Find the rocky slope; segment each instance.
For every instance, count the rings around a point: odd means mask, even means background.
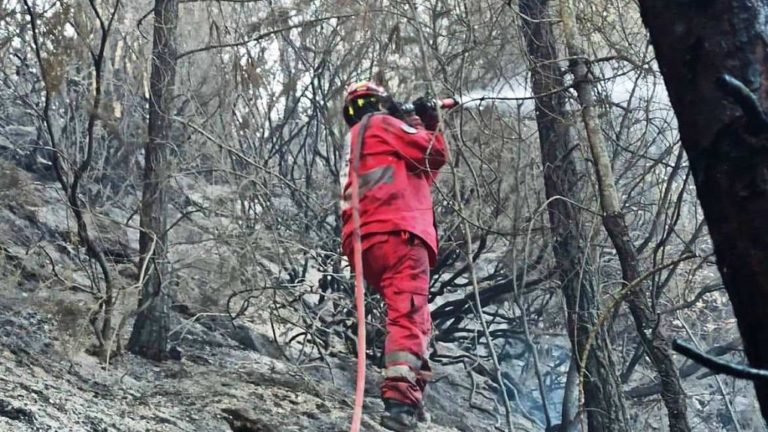
[[[250,349],[230,339],[214,325],[190,324],[183,339],[178,344],[183,359],[159,364],[130,355],[119,356],[108,366],[82,352],[69,357],[62,349],[67,344],[56,329],[57,324],[52,318],[4,300],[0,307],[0,431],[104,431],[237,431],[246,432],[297,431],[348,431],[352,400],[351,393],[353,388],[352,359],[331,359],[328,365],[296,367],[271,356],[277,351],[266,337],[250,331]],[[433,385],[427,402],[434,419],[423,431],[442,432],[494,430],[495,417],[469,407],[469,389],[461,372],[437,367],[438,382]],[[376,373],[369,373],[363,431],[383,431],[376,423],[382,407],[376,396]],[[479,380],[474,402],[490,411],[495,410],[483,380]],[[520,420],[520,430],[536,430],[534,426]],[[333,372],[333,381],[329,373],[329,364]]]
[[[354,382],[354,359],[338,353],[327,356],[325,363],[296,365],[289,361],[291,346],[277,346],[268,335],[269,327],[256,315],[246,317],[233,324],[218,313],[199,316],[174,314],[174,345],[182,359],[158,364],[127,354],[118,355],[107,364],[86,353],[94,340],[86,319],[95,301],[89,291],[88,264],[78,245],[74,228],[56,184],[43,182],[5,162],[0,169],[0,432],[48,431],[65,432],[226,431],[257,432],[280,431],[347,431],[351,417]],[[494,430],[501,422],[493,386],[483,378],[469,373],[462,364],[435,368],[435,379],[426,401],[434,421],[424,431],[442,432]],[[129,211],[100,210],[101,218],[90,219],[93,234],[112,258],[135,256],[136,232],[114,221],[130,219]],[[175,249],[176,259],[189,267],[183,287],[176,287],[177,302],[194,299],[201,290],[213,297],[210,268],[221,267],[220,262],[200,253],[201,247],[192,245],[188,254],[183,246]],[[115,260],[114,274],[123,290],[115,315],[117,320],[136,305],[134,262]],[[383,407],[377,396],[377,369],[369,366],[363,431],[380,432],[377,418]],[[191,227],[178,226],[174,234],[188,239],[196,236]],[[520,417],[514,417],[520,431],[541,429]],[[130,321],[121,338],[127,340]]]

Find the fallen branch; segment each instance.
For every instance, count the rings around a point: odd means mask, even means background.
[[[717,358],[713,356],[700,351],[693,346],[679,340],[674,340],[671,347],[677,352],[686,357],[719,374],[725,374],[736,378],[747,379],[753,381],[768,381],[768,370],[758,369],[747,366],[734,364]]]
[[[662,392],[660,380],[650,384],[638,386],[628,390],[624,393],[629,397],[634,398],[640,398],[654,396]],[[713,357],[719,357],[739,349],[741,342],[738,338],[727,343],[714,346],[706,351],[706,354]],[[687,378],[694,375],[704,367],[704,366],[694,362],[686,365],[679,369],[679,374],[681,378]]]

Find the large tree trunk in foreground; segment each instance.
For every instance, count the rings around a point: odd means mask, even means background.
[[[594,98],[594,83],[584,51],[580,45],[576,19],[572,9],[570,0],[560,0],[560,10],[569,58],[569,66],[582,110],[582,116],[597,178],[603,225],[617,253],[621,267],[623,283],[630,285],[641,277],[639,258],[634,244],[630,238],[625,216],[621,208],[610,159],[607,152]],[[670,432],[690,432],[691,428],[688,422],[686,398],[671,351],[670,344],[659,323],[660,317],[652,310],[647,295],[651,289],[648,283],[644,283],[627,294],[626,301],[643,347],[659,376],[662,387],[661,395],[668,413],[669,427]]]
[[[532,88],[537,100],[536,113],[546,194],[549,200],[548,210],[558,277],[567,307],[568,331],[574,353],[580,359],[579,368],[583,371],[585,408],[590,432],[628,432],[626,413],[605,330],[597,328],[599,316],[599,301],[590,273],[590,268],[584,248],[586,233],[582,232],[579,208],[567,200],[578,201],[576,187],[579,181],[573,153],[574,144],[570,142],[567,126],[563,120],[566,116],[562,71],[557,62],[558,57],[550,17],[547,13],[549,0],[521,0],[519,4],[522,13],[532,19],[523,19],[523,30],[532,64]],[[593,331],[596,335],[586,358],[581,360]]]
[[[639,0],[643,20],[649,29],[659,65],[678,119],[682,144],[688,155],[698,194],[714,245],[719,269],[734,309],[749,363],[754,367],[768,369],[768,261],[768,125],[757,104],[764,107],[768,101],[768,26],[766,22],[767,0],[746,0],[679,2],[664,0]],[[764,418],[768,418],[768,382],[754,383]],[[738,90],[738,85],[717,85],[722,74],[729,74],[743,83],[757,98],[750,102],[748,89]],[[738,106],[725,94],[742,95]]]
[[[169,329],[169,310],[170,298],[168,293],[166,252],[167,242],[166,194],[167,168],[167,148],[171,135],[171,125],[170,112],[176,68],[176,30],[178,18],[178,0],[156,0],[154,12],[154,29],[152,67],[150,86],[148,133],[149,137],[145,150],[145,159],[143,192],[140,211],[140,247],[141,263],[147,263],[138,313],[128,345],[130,352],[161,362],[167,358],[167,344]]]

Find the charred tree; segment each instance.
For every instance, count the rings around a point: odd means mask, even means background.
[[[96,127],[99,120],[98,108],[102,103],[107,44],[112,32],[114,20],[122,2],[117,0],[105,19],[93,0],[89,1],[89,5],[99,24],[100,36],[97,50],[89,47],[93,69],[93,108],[88,115],[85,143],[85,157],[79,161],[69,158],[67,150],[63,148],[54,129],[55,124],[53,102],[56,84],[50,82],[50,77],[60,73],[44,61],[43,54],[44,41],[40,39],[38,13],[28,0],[24,0],[23,4],[30,19],[33,46],[44,85],[44,103],[41,114],[51,149],[50,155],[55,175],[66,196],[66,200],[75,218],[78,238],[89,256],[98,265],[103,279],[103,291],[100,287],[97,278],[91,280],[98,292],[98,302],[88,319],[98,343],[100,357],[107,358],[113,344],[113,310],[118,295],[109,262],[103,248],[91,233],[87,219],[89,205],[80,188],[92,167],[98,132]],[[100,316],[102,320],[100,326],[97,324]]]
[[[768,320],[768,173],[768,123],[763,108],[768,102],[768,43],[767,0],[732,0],[728,1],[672,2],[664,0],[639,0],[643,20],[648,28],[670,99],[677,116],[682,144],[688,156],[698,195],[713,242],[719,270],[733,306],[749,363],[755,368],[768,369],[768,333],[764,330]],[[768,419],[768,381],[754,382],[763,417]]]
[[[145,149],[145,159],[142,198],[140,206],[140,223],[141,229],[139,245],[142,267],[140,274],[142,289],[137,316],[127,347],[133,353],[158,361],[167,360],[167,344],[169,329],[169,311],[170,301],[167,282],[168,267],[166,259],[167,235],[167,205],[165,185],[168,175],[167,153],[171,138],[171,109],[177,61],[176,34],[178,19],[178,0],[156,0],[154,10],[154,26],[148,126],[148,139]]]
[[[560,0],[560,13],[564,31],[569,60],[569,69],[573,77],[573,86],[577,93],[583,121],[597,179],[602,223],[616,251],[620,264],[623,283],[629,285],[641,278],[640,265],[637,250],[630,236],[625,216],[621,209],[613,171],[604,141],[594,98],[594,83],[589,62],[578,41],[577,23],[569,0]],[[688,423],[686,397],[670,347],[670,342],[659,324],[660,317],[651,309],[651,303],[646,296],[650,291],[649,283],[642,283],[638,289],[632,289],[626,296],[626,301],[645,352],[659,375],[662,388],[661,395],[668,413],[670,432],[688,432],[692,429]]]
[[[545,187],[556,268],[556,274],[566,301],[568,332],[581,375],[585,377],[584,398],[589,432],[621,432],[629,430],[626,412],[606,333],[598,325],[599,303],[591,276],[587,255],[584,249],[586,240],[579,208],[572,203],[578,199],[579,174],[573,154],[576,144],[572,143],[568,131],[563,72],[558,63],[557,47],[552,22],[547,12],[550,5],[549,0],[520,0],[519,6],[523,16],[523,31],[532,65],[531,79],[533,91],[536,96],[536,114]],[[595,336],[591,349],[586,349],[593,332]],[[565,431],[572,419],[564,418]],[[580,358],[586,352],[586,358]]]

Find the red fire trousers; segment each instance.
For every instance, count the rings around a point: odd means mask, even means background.
[[[395,232],[370,234],[363,238],[363,270],[366,281],[378,291],[383,298],[387,308],[385,350],[385,365],[384,378],[381,388],[382,399],[393,399],[409,405],[421,405],[424,390],[431,371],[426,357],[431,329],[431,320],[428,302],[429,278],[429,260],[427,246],[419,237],[407,232]]]

